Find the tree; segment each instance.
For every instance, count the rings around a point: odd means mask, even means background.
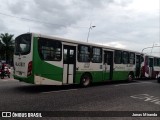
[[[10,63],[10,65],[13,60],[14,46],[14,42],[13,37],[14,35],[6,33],[4,34],[0,34],[0,56],[1,58],[0,59],[2,59],[6,60],[6,63]]]

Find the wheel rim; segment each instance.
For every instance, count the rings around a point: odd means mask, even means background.
[[[132,75],[129,75],[128,78],[129,81],[132,81],[133,78]]]
[[[83,85],[85,86],[89,85],[90,82],[90,78],[88,77],[84,77],[83,80]]]

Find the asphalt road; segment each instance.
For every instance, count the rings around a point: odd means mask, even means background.
[[[160,111],[160,84],[158,84],[156,80],[145,80],[135,81],[130,83],[124,82],[93,85],[87,88],[82,88],[76,85],[72,86],[41,86],[33,85],[17,81],[12,78],[8,79],[0,79],[0,111],[57,111],[136,111]],[[102,117],[97,118],[88,116],[87,119],[101,119],[105,119],[102,114]],[[128,116],[121,118],[128,120]],[[92,115],[97,114],[99,115],[99,113],[93,112]],[[144,119],[153,119],[153,118],[148,117]],[[140,119],[143,117],[136,117],[136,119]],[[123,117],[125,113],[120,113]],[[112,117],[111,119],[117,119],[117,117],[115,118]],[[159,119],[156,116],[154,119]],[[132,116],[130,119],[134,119]],[[80,119],[83,117],[81,115]],[[64,119],[63,117],[59,119]]]

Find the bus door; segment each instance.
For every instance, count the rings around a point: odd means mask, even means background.
[[[104,51],[104,64],[103,75],[103,79],[106,80],[112,80],[113,74],[113,51]]]
[[[77,47],[73,46],[64,45],[63,48],[63,84],[70,84],[74,83],[75,67],[76,67],[75,63],[76,65],[76,48]]]
[[[153,75],[154,69],[153,71],[154,62],[153,58],[149,58],[149,75],[152,79]]]
[[[136,72],[135,77],[138,78],[140,77],[140,73],[141,65],[141,55],[136,55]]]

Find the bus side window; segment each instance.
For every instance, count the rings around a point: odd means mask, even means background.
[[[142,54],[140,59],[142,64],[143,61],[144,63],[144,58]]]
[[[135,53],[130,53],[129,58],[129,63],[131,64],[135,64]]]
[[[160,58],[158,58],[158,66],[160,66]]]
[[[158,63],[157,58],[154,58],[154,66],[157,66]]]
[[[78,45],[78,61],[81,62],[90,62],[90,46],[82,45]]]
[[[129,53],[124,51],[122,56],[122,60],[123,64],[128,64],[129,62]]]
[[[92,47],[92,62],[95,63],[102,63],[102,49],[100,48]]]
[[[38,41],[38,45],[39,55],[42,60],[51,61],[60,61],[62,57],[62,46],[61,42],[60,42],[56,40],[52,40],[45,38],[40,38]]]
[[[153,58],[149,58],[149,67],[153,67],[154,63]]]
[[[111,65],[113,61],[111,60],[113,60],[112,56],[113,58],[112,54],[113,56],[112,52],[105,52],[104,57],[104,63],[106,64],[107,62],[107,65]]]
[[[115,53],[114,60],[115,64],[121,64],[122,62],[122,51],[116,50]]]

